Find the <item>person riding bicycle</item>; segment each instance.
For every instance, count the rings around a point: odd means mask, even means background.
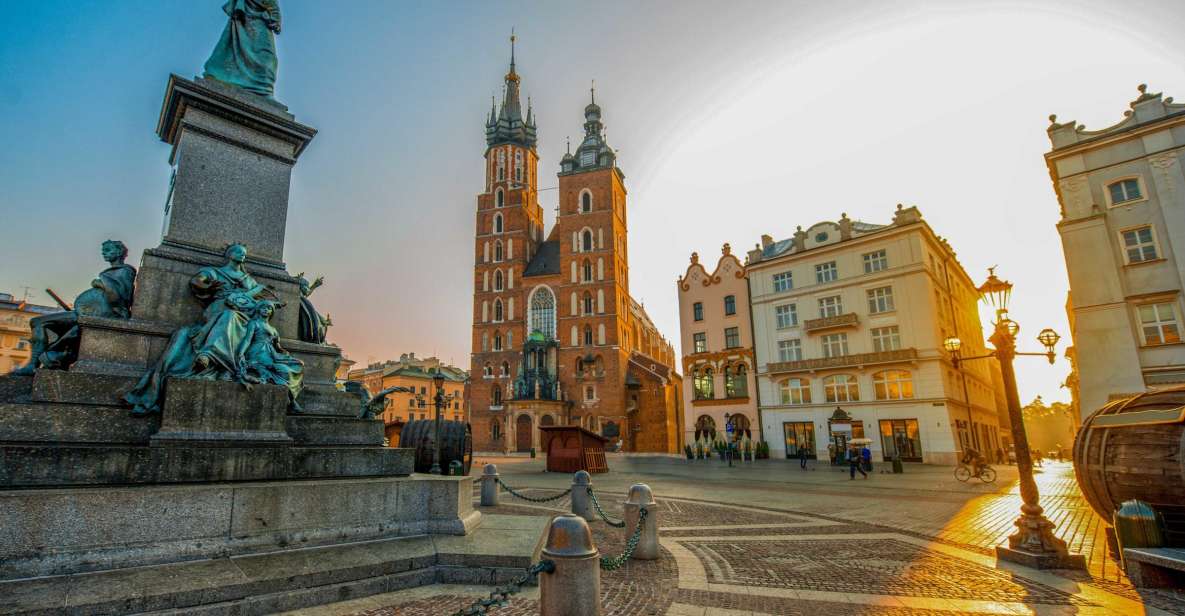
[[[969,466],[973,477],[979,476],[982,468],[986,465],[986,461],[983,455],[975,449],[968,447],[964,453],[961,461],[964,465]]]

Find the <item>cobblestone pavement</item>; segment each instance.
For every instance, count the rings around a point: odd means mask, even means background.
[[[1001,469],[998,486],[955,483],[948,468],[909,467],[910,477],[874,475],[871,479],[852,481],[828,469],[800,473],[780,461],[731,469],[673,459],[610,459],[614,472],[593,477],[599,500],[610,516],[620,520],[626,488],[635,481],[646,481],[656,492],[662,558],[657,561],[631,561],[619,571],[602,572],[602,599],[606,615],[661,614],[676,616],[798,614],[814,616],[943,614],[1185,614],[1185,595],[1171,591],[1136,591],[1108,558],[1099,520],[1079,496],[1069,465],[1048,465],[1038,477],[1043,502],[1060,535],[1091,560],[1090,572],[1038,571],[1007,563],[997,564],[990,549],[1006,539],[1019,506],[1014,469]],[[301,611],[305,614],[399,615],[450,614],[490,591],[482,587],[434,586]],[[556,494],[570,485],[569,476],[540,473],[540,461],[499,460],[503,480],[534,498]],[[568,496],[545,504],[528,503],[504,493],[496,513],[547,516],[569,510]],[[599,522],[591,524],[596,543],[603,556],[618,555],[624,547],[623,531]],[[531,588],[491,615],[537,614],[538,588]]]

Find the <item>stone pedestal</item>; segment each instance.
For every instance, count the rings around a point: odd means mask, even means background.
[[[180,378],[171,378],[168,383],[160,428],[150,439],[150,445],[185,444],[219,446],[290,446],[294,441],[286,432],[285,422],[288,404],[288,393],[285,388],[275,385],[255,385],[249,389],[243,386],[227,388],[223,382]]]

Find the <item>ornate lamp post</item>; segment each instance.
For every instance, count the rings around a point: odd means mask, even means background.
[[[434,443],[433,464],[430,470],[430,474],[441,475],[442,471],[440,464],[441,456],[442,409],[445,401],[444,389],[444,376],[438,369],[433,376],[433,383],[435,387],[435,391],[434,402],[435,406]]]
[[[943,344],[957,369],[960,362],[995,357],[1001,368],[1016,455],[1022,502],[1021,513],[1014,523],[1018,530],[1008,538],[1008,546],[996,546],[997,559],[1016,562],[1037,568],[1072,568],[1085,569],[1084,556],[1069,553],[1065,542],[1053,535],[1054,524],[1046,518],[1040,505],[1038,489],[1033,476],[1033,467],[1016,383],[1013,361],[1016,356],[1045,356],[1052,365],[1056,358],[1054,348],[1061,336],[1048,327],[1040,332],[1036,339],[1047,349],[1044,353],[1017,352],[1016,339],[1020,325],[1008,317],[1007,308],[1013,284],[996,277],[993,268],[989,268],[989,279],[976,290],[992,305],[996,312],[994,331],[989,340],[994,345],[994,351],[985,355],[963,358],[960,354],[962,343],[957,337],[947,338]]]

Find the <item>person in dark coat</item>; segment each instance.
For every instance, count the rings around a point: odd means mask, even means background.
[[[807,451],[805,447],[799,445],[797,454],[800,464],[800,469],[805,470],[807,469]]]
[[[862,457],[860,452],[854,445],[847,450],[847,460],[849,464],[850,479],[854,480],[855,475],[857,471],[866,479],[869,477],[862,467]]]

